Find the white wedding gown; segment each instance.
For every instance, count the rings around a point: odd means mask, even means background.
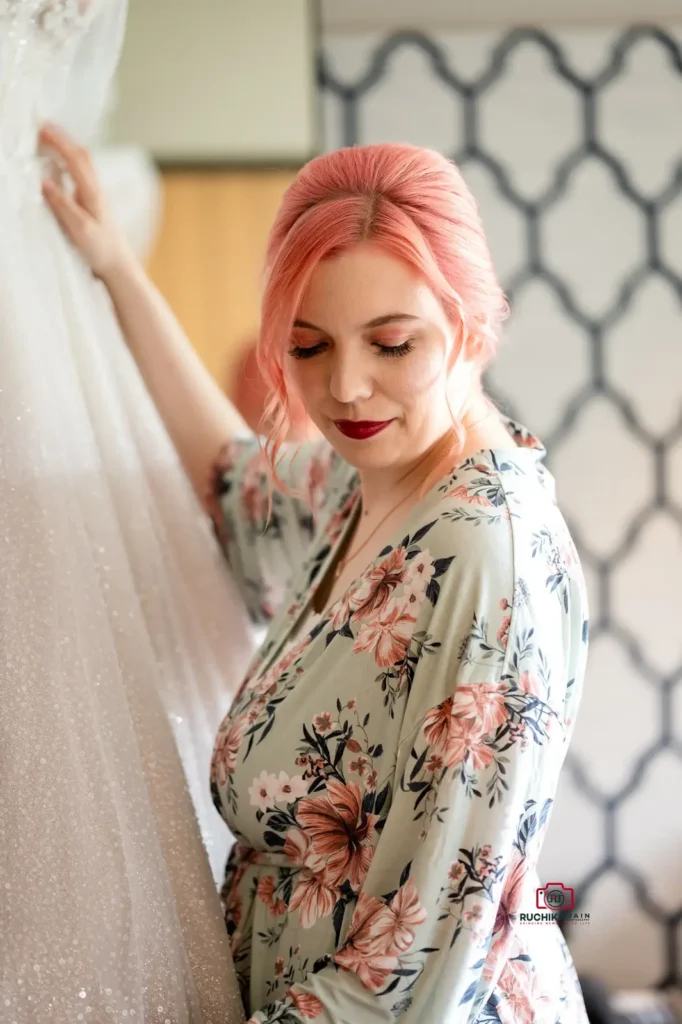
[[[216,890],[185,780],[192,791],[205,838],[217,863],[229,837],[210,804],[208,774],[212,737],[252,650],[248,624],[208,527],[118,331],[108,297],[69,246],[39,195],[45,165],[36,157],[36,130],[46,117],[60,122],[86,140],[94,129],[116,63],[125,15],[123,0],[0,0],[0,1024],[57,1024],[121,1022],[149,1024],[234,1024],[242,1017]]]

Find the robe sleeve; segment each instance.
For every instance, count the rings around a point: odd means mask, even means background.
[[[536,911],[536,866],[572,728],[586,648],[585,603],[579,575],[569,580],[562,600],[546,588],[544,572],[520,582],[515,570],[511,533],[500,531],[497,542],[482,530],[474,532],[466,555],[442,562],[438,597],[427,625],[433,653],[419,661],[412,682],[386,803],[391,802],[387,815],[366,823],[380,834],[348,928],[335,953],[319,960],[307,976],[288,990],[284,999],[255,1011],[249,1024],[332,1024],[443,1021],[453,1024],[471,1024],[485,1008],[493,1021],[499,992],[515,985],[515,972],[528,966],[518,939],[517,914]]]
[[[234,440],[224,448],[215,464],[208,502],[215,530],[252,620],[258,624],[267,623],[272,617],[296,569],[301,565],[312,539],[317,518],[325,503],[331,477],[338,457],[326,442],[313,441],[298,445],[283,445],[278,460],[278,474],[290,493],[277,489],[273,490],[271,513],[269,517],[269,489],[265,460],[257,438]]]

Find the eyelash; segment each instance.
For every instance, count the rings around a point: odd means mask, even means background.
[[[413,339],[408,339],[399,346],[383,346],[378,343],[373,343],[382,357],[397,358],[406,355],[413,350]],[[323,350],[324,342],[321,342],[314,346],[304,348],[299,346],[295,346],[289,350],[289,354],[298,359],[308,359],[313,357]]]

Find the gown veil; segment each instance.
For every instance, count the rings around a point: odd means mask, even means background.
[[[189,790],[216,866],[228,837],[209,803],[208,767],[213,736],[251,652],[252,642],[244,612],[205,521],[121,336],[106,294],[65,240],[39,194],[45,165],[36,153],[36,127],[47,118],[62,123],[86,141],[96,127],[118,55],[125,16],[124,0],[0,0],[0,1023],[135,1022],[139,1024],[233,1024],[243,1018],[215,887]]]

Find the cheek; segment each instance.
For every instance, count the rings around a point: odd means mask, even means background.
[[[431,350],[423,352],[416,350],[411,355],[396,361],[401,364],[396,367],[390,367],[385,376],[386,388],[395,399],[411,404],[432,399],[437,392],[444,392],[445,370],[442,353]]]
[[[319,360],[314,359],[308,360],[292,360],[285,373],[287,390],[298,395],[306,408],[311,408],[317,401],[324,386]]]

